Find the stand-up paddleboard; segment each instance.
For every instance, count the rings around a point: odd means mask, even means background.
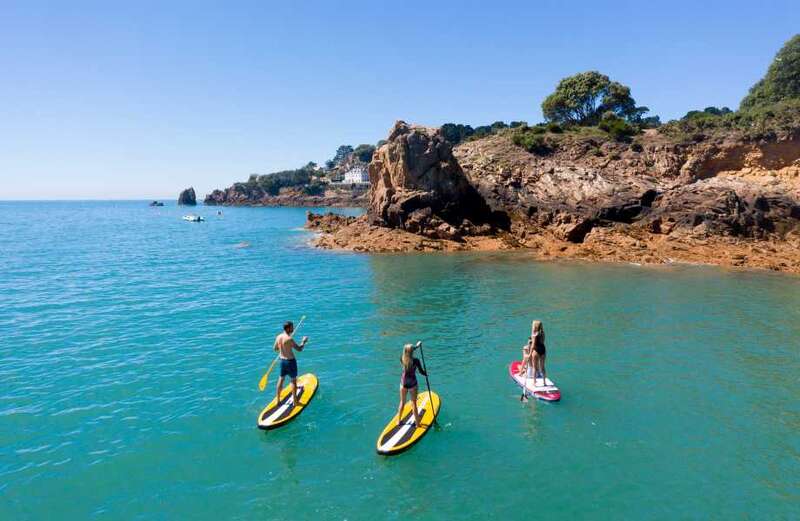
[[[417,406],[420,419],[420,427],[415,427],[411,401],[407,401],[402,412],[399,426],[397,413],[389,422],[378,438],[376,446],[377,452],[384,455],[392,455],[400,453],[408,449],[418,441],[427,433],[439,411],[441,402],[439,396],[433,392],[429,393],[425,391],[417,394]]]
[[[306,407],[314,396],[318,386],[318,379],[313,373],[307,373],[297,377],[297,382],[298,404],[293,403],[291,383],[285,386],[281,391],[279,401],[275,398],[265,407],[259,415],[257,424],[259,428],[267,430],[276,428],[284,425],[299,415]]]
[[[513,361],[509,367],[509,373],[511,377],[519,386],[523,388],[526,395],[531,396],[544,401],[558,401],[562,398],[560,391],[550,379],[536,378],[529,378],[524,375],[520,376],[518,372],[522,362],[520,361]]]

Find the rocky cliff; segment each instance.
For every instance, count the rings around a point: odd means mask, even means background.
[[[396,123],[387,142],[375,152],[370,168],[370,196],[367,217],[330,229],[318,240],[321,246],[373,251],[497,248],[527,248],[541,257],[570,257],[654,263],[681,261],[764,267],[787,271],[800,271],[800,133],[792,131],[755,140],[736,133],[679,142],[652,129],[624,144],[600,135],[578,133],[555,136],[551,147],[540,153],[531,153],[515,145],[510,131],[451,147],[436,130]]]
[[[690,144],[674,144],[656,131],[649,131],[630,144],[567,135],[550,154],[542,155],[531,154],[511,143],[505,134],[463,144],[455,149],[455,156],[469,180],[494,210],[506,212],[514,223],[519,238],[524,239],[526,232],[548,229],[564,240],[580,243],[594,227],[625,225],[657,233],[766,239],[781,239],[797,230],[800,217],[800,135],[788,135],[777,141],[747,141],[734,135]]]
[[[439,130],[409,125],[399,120],[393,128],[386,143],[376,151],[369,166],[370,183],[368,220],[371,225],[395,228],[435,238],[456,240],[464,235],[487,234],[498,228],[507,228],[509,223],[503,212],[493,212],[475,188],[469,183],[453,153],[451,144],[446,141]]]

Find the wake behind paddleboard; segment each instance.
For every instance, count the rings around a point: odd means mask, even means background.
[[[292,395],[291,384],[285,386],[281,391],[279,401],[275,397],[262,411],[258,417],[257,425],[261,429],[270,430],[284,425],[299,415],[306,407],[314,396],[318,386],[318,379],[313,373],[307,373],[297,378],[297,382],[298,404],[294,404]]]
[[[392,455],[400,453],[408,449],[423,437],[428,431],[439,411],[441,402],[439,396],[433,392],[429,393],[425,391],[417,395],[417,406],[420,419],[420,427],[415,427],[411,401],[406,402],[402,411],[400,424],[398,426],[398,414],[394,415],[378,438],[376,445],[377,453],[385,455]]]
[[[511,377],[519,386],[523,388],[526,395],[531,396],[544,401],[558,401],[562,398],[560,391],[550,379],[536,378],[531,378],[524,375],[520,376],[518,372],[522,362],[520,361],[513,361],[509,367],[509,373]]]

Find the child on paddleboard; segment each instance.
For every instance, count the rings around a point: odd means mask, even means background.
[[[425,376],[427,375],[419,360],[413,356],[413,351],[422,345],[419,341],[415,347],[411,344],[405,344],[401,358],[402,371],[401,375],[400,398],[398,409],[398,425],[400,425],[402,420],[402,413],[405,403],[407,393],[410,394],[413,414],[415,422],[415,426],[419,427],[420,423],[419,414],[417,406],[417,398],[418,384],[416,376],[416,370]]]
[[[525,375],[529,378],[543,378],[543,384],[546,380],[545,360],[546,358],[545,335],[542,322],[538,320],[533,320],[531,334],[527,343],[523,348],[523,357],[519,372],[520,376]]]
[[[308,337],[303,337],[301,343],[297,344],[292,337],[294,330],[294,326],[291,321],[287,321],[283,326],[284,331],[277,336],[274,343],[273,350],[279,353],[280,363],[280,374],[277,385],[276,400],[280,402],[280,395],[285,377],[289,376],[291,380],[293,404],[298,404],[297,387],[297,374],[298,376],[297,361],[292,350],[302,351],[308,341]]]

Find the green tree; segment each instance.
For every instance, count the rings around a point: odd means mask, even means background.
[[[565,78],[560,81],[555,91],[542,102],[542,111],[547,120],[561,124],[586,125],[595,125],[599,123],[603,114],[609,112],[632,123],[637,123],[642,120],[643,115],[650,110],[646,107],[637,107],[628,87],[620,83],[612,81],[607,76],[595,71],[588,71]]]
[[[750,109],[754,107],[776,103],[787,99],[800,98],[800,33],[791,38],[776,55],[764,78],[758,81],[750,90],[748,94],[741,102],[740,109]]]
[[[702,110],[691,110],[681,119],[684,120],[712,117],[724,116],[724,115],[733,113],[731,109],[727,107],[721,107],[721,108],[710,106]]]
[[[333,162],[333,167],[338,166],[344,161],[352,154],[354,150],[352,146],[348,145],[341,145],[337,150],[334,157],[331,161]]]
[[[445,139],[453,144],[457,144],[474,134],[474,129],[469,125],[447,123],[441,126],[441,133]]]
[[[356,147],[353,151],[353,155],[361,161],[368,164],[371,160],[376,148],[375,146],[367,144],[361,144]]]
[[[659,128],[662,124],[659,115],[653,115],[655,116],[643,117],[639,123],[639,127],[647,129],[648,128]]]

